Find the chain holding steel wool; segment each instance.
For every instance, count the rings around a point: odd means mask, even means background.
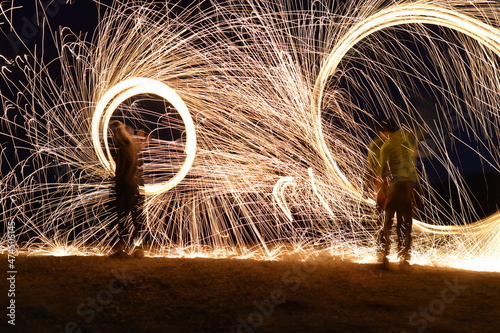
[[[304,258],[321,254],[340,256],[363,262],[374,260],[374,237],[373,194],[364,190],[365,150],[371,135],[370,122],[377,113],[397,118],[406,130],[421,134],[421,158],[434,161],[420,167],[424,206],[415,225],[412,262],[500,272],[500,212],[481,220],[474,207],[474,194],[468,189],[459,164],[453,157],[457,144],[464,144],[489,168],[499,173],[500,83],[496,74],[500,63],[500,11],[493,1],[395,1],[388,6],[384,1],[353,0],[341,6],[332,1],[314,2],[310,8],[298,8],[294,2],[240,0],[214,4],[208,9],[194,6],[181,10],[174,2],[117,1],[111,6],[95,2],[105,12],[91,42],[63,28],[57,37],[59,74],[35,55],[17,56],[15,69],[4,68],[1,73],[9,90],[2,91],[2,133],[11,142],[2,148],[2,182],[2,220],[16,220],[18,244],[31,253],[96,255],[109,253],[113,243],[115,215],[112,210],[113,145],[108,136],[108,121],[115,119],[151,134],[151,140],[141,153],[144,163],[144,229],[140,237],[151,256],[199,256],[274,259],[297,253]],[[431,172],[435,164],[445,171],[461,208],[457,209],[431,186]],[[436,105],[431,118],[418,107],[417,94],[433,99]],[[2,7],[4,21],[10,18]],[[7,246],[7,238],[2,238],[2,248]]]

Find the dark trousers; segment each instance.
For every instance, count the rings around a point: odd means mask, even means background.
[[[120,239],[124,241],[125,232],[127,228],[126,227],[126,220],[129,214],[131,214],[133,226],[132,227],[133,230],[130,238],[132,242],[137,235],[139,231],[138,215],[139,215],[138,207],[139,201],[138,203],[139,195],[138,186],[135,184],[121,183],[117,183],[115,187],[116,199],[116,208],[117,218],[116,223],[118,227],[118,234]]]
[[[383,222],[383,227],[378,237],[379,249],[385,258],[389,254],[390,246],[390,236],[392,228],[394,215],[397,214],[397,219],[396,230],[398,242],[398,258],[407,260],[411,257],[409,253],[411,245],[411,241],[413,201],[413,193],[415,186],[415,182],[405,181],[394,181],[386,189],[387,196],[384,208],[385,214],[385,218]]]

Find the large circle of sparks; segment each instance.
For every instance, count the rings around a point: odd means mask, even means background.
[[[312,110],[316,111],[317,127],[316,137],[319,145],[324,148],[320,150],[323,158],[335,175],[340,178],[354,196],[361,197],[360,191],[353,186],[339,168],[327,145],[323,134],[321,113],[321,108],[324,91],[329,77],[334,74],[339,64],[347,53],[359,42],[368,36],[383,29],[397,25],[412,24],[432,24],[452,29],[471,37],[500,56],[500,30],[464,14],[434,5],[415,3],[396,5],[380,11],[355,25],[340,39],[326,59],[315,82],[312,101]],[[362,198],[368,203],[375,203],[370,199]]]
[[[107,139],[108,127],[111,118],[117,107],[127,99],[140,94],[152,94],[163,98],[170,103],[177,111],[180,115],[184,123],[186,131],[186,145],[185,149],[186,157],[184,162],[177,174],[167,182],[156,184],[147,184],[141,189],[146,195],[159,194],[165,192],[174,187],[187,175],[193,163],[196,152],[196,134],[193,121],[186,105],[177,93],[172,89],[163,83],[153,79],[147,78],[132,78],[121,82],[110,88],[98,102],[93,115],[91,132],[93,145],[100,162],[105,168],[114,173],[115,169],[115,164],[111,155]],[[104,142],[106,154],[104,153],[101,142]]]

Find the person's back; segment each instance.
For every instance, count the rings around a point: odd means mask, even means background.
[[[119,127],[115,136],[117,140],[118,146],[119,144],[118,151],[116,158],[115,181],[117,183],[124,183],[133,185],[137,184],[138,166],[138,154],[135,143],[130,135],[123,134],[126,130],[122,127]]]
[[[385,142],[380,151],[380,164],[382,177],[386,178],[390,178],[394,181],[406,181],[417,182],[417,175],[415,162],[416,148],[401,130],[398,130],[391,134],[390,138]]]

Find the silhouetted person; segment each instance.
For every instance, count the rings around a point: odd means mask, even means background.
[[[115,248],[117,254],[124,253],[124,249],[127,243],[125,240],[126,220],[130,213],[133,224],[133,231],[130,239],[132,243],[138,232],[138,211],[139,189],[140,180],[139,179],[139,164],[138,160],[139,146],[130,132],[128,127],[119,121],[115,121],[110,125],[114,125],[113,132],[113,137],[118,146],[118,150],[116,158],[115,180],[115,186],[117,218],[116,223],[118,226],[118,231],[120,240]]]
[[[388,257],[390,246],[390,237],[393,221],[394,214],[397,213],[397,224],[396,228],[398,241],[398,259],[401,264],[408,264],[410,256],[412,222],[413,200],[413,193],[417,183],[417,174],[415,161],[416,151],[416,140],[408,134],[404,134],[393,120],[390,119],[382,122],[383,130],[383,136],[387,137],[387,140],[381,148],[380,153],[380,160],[381,174],[383,181],[383,185],[386,189],[387,197],[384,208],[385,212],[384,226],[380,244],[383,250],[383,258],[384,266],[388,265]]]

